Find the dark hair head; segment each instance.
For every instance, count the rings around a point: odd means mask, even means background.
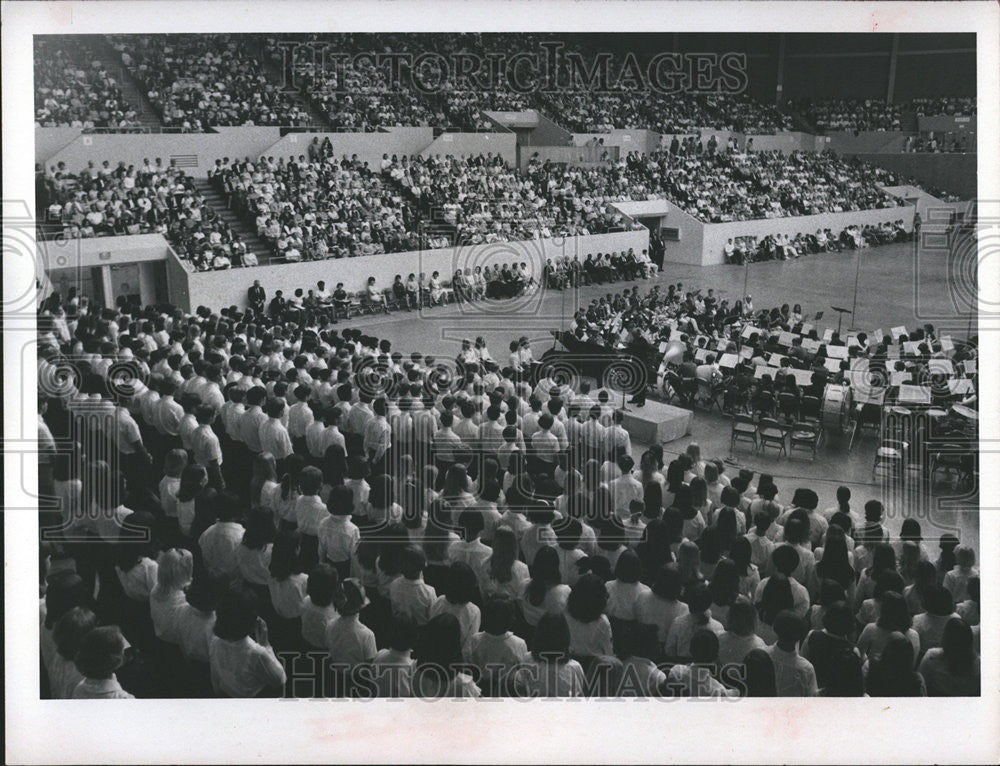
[[[747,697],[777,697],[776,684],[776,674],[774,665],[770,655],[764,649],[752,649],[744,659],[746,692]]]
[[[431,619],[425,627],[418,642],[418,669],[435,664],[438,669],[443,669],[449,677],[453,677],[462,661],[461,638],[461,630],[457,618],[449,613],[442,613]]]
[[[793,573],[800,563],[800,557],[798,551],[792,546],[788,544],[782,544],[775,548],[772,554],[772,564],[776,571],[788,577]]]
[[[389,646],[394,650],[398,652],[403,652],[408,651],[414,648],[417,642],[419,635],[419,630],[417,624],[411,618],[400,615],[393,615],[389,628],[388,636]]]
[[[96,615],[89,609],[77,606],[70,609],[55,624],[52,635],[57,650],[60,656],[68,660],[73,660],[82,643],[84,636],[99,625]]]
[[[949,590],[943,586],[935,585],[927,588],[924,597],[924,606],[929,614],[939,616],[946,616],[951,615],[954,611],[954,600]]]
[[[678,600],[681,596],[683,589],[683,581],[682,576],[676,564],[670,563],[663,565],[659,570],[652,587],[653,591],[658,597],[671,600]]]
[[[602,615],[607,602],[608,596],[604,581],[595,574],[584,574],[573,587],[567,602],[567,613],[581,623],[591,623]]]
[[[717,635],[713,631],[703,628],[698,630],[693,634],[689,644],[689,651],[693,661],[697,663],[712,663],[716,661],[718,657],[719,647],[719,641]]]
[[[638,582],[641,574],[641,566],[639,557],[633,550],[625,550],[619,556],[614,569],[614,573],[615,579],[621,582],[629,584],[633,584]]]
[[[94,679],[108,679],[124,662],[126,642],[118,626],[94,627],[82,636],[75,660],[76,667],[83,676]]]
[[[255,628],[258,615],[258,605],[253,592],[241,586],[237,586],[228,590],[220,597],[217,609],[217,615],[214,631],[215,635],[224,640],[237,641],[251,635]]]
[[[902,595],[894,591],[888,591],[882,594],[880,614],[876,624],[884,630],[906,632],[911,626],[912,622],[908,608]]]
[[[308,576],[307,593],[312,603],[317,606],[325,607],[335,603],[339,588],[339,578],[337,570],[327,564],[319,564],[310,571]]]
[[[498,595],[489,598],[484,605],[483,612],[482,626],[484,631],[495,636],[502,635],[512,629],[515,621],[515,603],[507,597]]]
[[[712,600],[712,596],[708,587],[704,583],[699,581],[688,586],[684,591],[684,600],[688,605],[691,614],[701,614],[707,612],[711,606]]]
[[[769,578],[762,591],[761,600],[757,605],[760,618],[765,623],[773,626],[773,622],[781,611],[792,609],[794,605],[794,601],[789,578],[785,575],[778,573]]]
[[[801,618],[791,609],[784,609],[777,614],[773,623],[773,629],[779,641],[786,642],[799,642],[803,637],[805,627]]]
[[[547,614],[540,619],[535,629],[531,650],[534,658],[539,661],[564,662],[569,659],[570,633],[568,623],[563,615]]]
[[[446,599],[451,603],[457,605],[463,605],[477,600],[479,595],[477,577],[469,564],[461,561],[457,561],[450,564],[447,582],[444,592]]]

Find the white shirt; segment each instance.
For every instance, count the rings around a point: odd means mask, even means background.
[[[624,583],[614,579],[606,585],[609,598],[604,612],[610,617],[625,620],[638,620],[637,602],[644,594],[652,590],[642,583]]]
[[[308,644],[314,647],[321,648],[325,646],[325,637],[326,629],[332,621],[339,616],[333,604],[323,607],[313,604],[310,597],[306,596],[303,605],[301,617],[301,628],[302,636]]]
[[[597,619],[589,623],[582,623],[567,613],[566,618],[570,633],[570,653],[579,656],[608,656],[612,654],[612,632],[610,623],[606,615],[602,615]]]
[[[771,657],[775,667],[776,687],[777,697],[795,697],[818,696],[818,688],[815,672],[811,663],[799,655],[797,651],[788,652],[781,649],[775,644],[765,649]]]
[[[438,597],[430,607],[429,618],[432,619],[440,614],[452,614],[459,622],[461,634],[461,646],[466,646],[473,635],[479,631],[481,620],[481,612],[478,606],[472,603],[460,604],[453,604],[443,595]]]
[[[185,603],[176,613],[177,635],[182,654],[188,659],[200,662],[208,663],[210,643],[214,635],[215,616],[214,612],[206,614]]]
[[[366,626],[361,623],[357,615],[341,615],[327,626],[324,643],[328,651],[330,662],[346,664],[352,666],[371,661],[377,655],[377,649],[374,633]]]
[[[280,419],[274,418],[269,418],[264,422],[260,424],[258,433],[261,452],[270,452],[277,460],[281,460],[291,455],[293,451],[291,440],[287,429]]]
[[[232,577],[238,573],[239,565],[237,553],[242,541],[245,530],[241,524],[229,521],[219,521],[212,525],[204,531],[199,539],[199,543],[203,556],[205,567],[212,576],[221,578]]]
[[[287,677],[283,667],[270,646],[265,647],[255,641],[248,636],[236,641],[230,641],[213,636],[209,650],[209,661],[212,686],[219,693],[232,698],[247,698],[254,697],[266,688],[283,685]]]
[[[285,619],[291,619],[301,616],[307,589],[308,576],[302,573],[295,573],[281,581],[271,578],[268,583],[268,587],[272,605],[279,616]]]
[[[115,675],[113,673],[110,678],[102,680],[85,678],[73,689],[72,699],[134,699],[134,695],[127,692],[121,687]]]
[[[421,577],[416,580],[411,580],[402,576],[395,579],[389,587],[389,597],[393,614],[399,616],[409,617],[420,626],[424,625],[430,620],[430,608],[437,598],[436,590],[425,583]]]

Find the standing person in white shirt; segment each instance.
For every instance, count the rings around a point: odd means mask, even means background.
[[[286,414],[286,401],[281,398],[271,398],[266,404],[265,409],[268,419],[260,425],[259,432],[261,451],[272,453],[280,466],[294,452],[291,439],[285,422]]]
[[[267,392],[263,386],[255,386],[247,391],[246,396],[247,408],[241,419],[239,431],[240,439],[251,453],[256,454],[262,452],[260,433],[261,426],[268,420],[268,416],[264,411],[262,406],[266,400]]]
[[[297,385],[293,391],[296,402],[290,406],[288,413],[288,431],[294,450],[301,454],[306,454],[306,440],[307,430],[314,420],[314,415],[309,400],[312,395],[312,389],[307,385]]]
[[[479,684],[485,696],[498,696],[505,693],[511,672],[528,659],[528,649],[524,640],[512,632],[515,620],[515,604],[510,599],[500,596],[495,596],[486,600],[483,610],[482,631],[473,635],[465,648],[465,658],[479,670]]]
[[[363,433],[363,450],[373,468],[373,473],[381,473],[385,466],[386,457],[391,447],[391,428],[387,419],[387,401],[385,397],[380,397],[374,401],[372,406],[373,416],[366,424]]]
[[[354,511],[354,496],[349,487],[337,486],[332,488],[327,500],[327,509],[330,515],[320,523],[318,531],[319,545],[319,560],[324,563],[331,563],[337,570],[343,579],[348,576],[352,559],[356,552],[361,539],[360,530],[350,519]]]
[[[238,550],[245,532],[243,525],[238,520],[240,516],[239,499],[230,492],[224,492],[217,495],[214,503],[218,520],[202,533],[198,541],[206,570],[216,581],[224,583],[232,582],[238,577],[239,571]]]
[[[270,644],[267,624],[259,615],[253,594],[245,589],[237,587],[224,593],[219,602],[213,638],[209,648],[209,663],[212,687],[220,695],[232,698],[246,698],[280,695],[286,680],[285,671]]]
[[[766,650],[771,657],[775,667],[776,691],[778,696],[787,697],[797,697],[818,696],[818,689],[815,671],[811,663],[798,654],[798,645],[805,633],[804,626],[799,616],[790,610],[784,610],[778,614],[774,621],[774,631],[777,636],[777,642]]]
[[[390,626],[388,646],[377,653],[372,664],[372,672],[376,695],[380,698],[407,698],[412,696],[412,681],[415,662],[411,655],[419,636],[416,624],[408,618],[394,617]]]
[[[437,592],[423,581],[423,572],[427,561],[423,551],[414,546],[408,546],[402,550],[400,558],[400,576],[393,581],[389,588],[389,600],[393,615],[408,617],[416,622],[418,626],[425,626],[430,619],[430,609],[437,597]]]
[[[195,462],[205,467],[208,473],[210,486],[220,491],[226,489],[222,471],[223,455],[219,439],[212,427],[216,416],[216,411],[211,405],[203,404],[196,409],[197,428],[189,436]]]

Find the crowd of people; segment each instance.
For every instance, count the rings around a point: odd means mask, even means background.
[[[56,37],[36,36],[34,44],[34,74],[35,124],[39,127],[66,127],[126,129],[140,126],[134,107],[125,100],[118,85],[90,44],[76,37],[72,46],[62,44]]]
[[[567,386],[522,337],[498,361],[482,339],[463,341],[454,361],[394,349],[392,343],[356,329],[334,330],[327,314],[285,304],[271,310],[143,308],[122,298],[116,310],[97,312],[52,294],[39,315],[40,490],[59,504],[43,517],[41,643],[44,695],[57,698],[188,696],[647,696],[898,696],[979,694],[979,583],[975,552],[952,535],[941,536],[936,557],[915,518],[890,535],[878,499],[856,507],[846,486],[827,510],[807,485],[784,495],[770,475],[728,474],[725,461],[705,458],[695,443],[672,459],[656,444],[635,459],[630,436],[608,390]],[[758,328],[801,325],[801,308],[754,311],[749,299],[735,304],[672,286],[640,296],[637,288],[596,300],[574,318],[580,339],[631,349],[679,336],[687,347],[681,365],[693,364],[696,338],[734,332],[749,316]],[[933,328],[909,334],[935,347]],[[56,452],[55,441],[68,439],[75,448]]]
[[[913,237],[912,232],[908,232],[901,219],[893,222],[849,226],[835,234],[831,229],[817,229],[815,233],[800,232],[793,236],[789,234],[776,234],[760,237],[749,235],[729,239],[724,247],[725,263],[742,265],[759,261],[782,260],[825,252],[840,252],[846,249],[858,249],[907,241]]]
[[[977,115],[977,102],[976,97],[937,97],[935,98],[915,98],[910,101],[910,109],[919,116],[939,116],[943,115],[966,116]]]
[[[225,158],[217,161],[208,174],[215,188],[229,200],[230,207],[246,220],[272,248],[275,256],[288,262],[416,250],[421,244],[415,211],[378,171],[359,161],[356,156],[337,159],[329,150],[330,143],[323,143],[315,157],[260,157],[256,161]]]
[[[787,101],[785,108],[796,111],[821,132],[840,131],[897,131],[901,129],[903,111],[901,105],[888,103],[883,99],[796,99]]]
[[[907,136],[904,141],[903,152],[908,153],[967,153],[976,149],[974,136],[966,134],[949,131],[942,134],[931,131],[925,134]]]
[[[905,203],[887,194],[873,179],[868,166],[856,160],[845,160],[830,152],[817,153],[741,152],[687,154],[659,151],[647,154],[629,153],[624,160],[626,178],[629,184],[627,195],[634,199],[665,197],[699,220],[712,223],[894,207]],[[599,170],[605,174],[617,172],[613,165]]]
[[[41,230],[48,237],[73,239],[121,235],[160,233],[168,239],[179,257],[190,262],[196,270],[226,269],[234,265],[255,265],[255,261],[238,235],[205,200],[187,171],[158,159],[145,159],[140,167],[120,162],[114,167],[106,160],[99,167],[92,161],[79,173],[68,172],[62,162],[46,171],[37,166],[37,204],[44,214]]]
[[[294,126],[312,124],[309,113],[262,70],[259,57],[246,47],[244,36],[180,34],[176,35],[113,35],[108,39],[120,55],[122,63],[145,87],[149,101],[159,112],[164,125],[169,128],[178,128],[186,132],[201,132],[216,126],[267,125]]]

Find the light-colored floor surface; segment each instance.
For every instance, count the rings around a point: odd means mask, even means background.
[[[818,327],[837,327],[837,315],[830,306],[854,307],[855,279],[858,283],[856,313],[843,317],[843,327],[869,331],[903,325],[934,324],[940,333],[949,332],[964,339],[969,329],[969,309],[976,291],[963,256],[950,254],[940,237],[926,231],[920,246],[909,243],[849,252],[814,255],[791,261],[752,264],[748,270],[738,266],[701,267],[668,263],[657,278],[639,283],[641,291],[655,284],[683,283],[684,290],[713,287],[717,296],[734,301],[744,294],[744,280],[757,308],[799,303],[807,315],[824,312]],[[919,472],[913,472],[906,489],[894,488],[872,476],[876,437],[859,438],[849,453],[843,439],[829,438],[815,461],[759,454],[740,445],[730,456],[731,419],[718,413],[695,411],[691,435],[663,445],[668,458],[696,440],[705,457],[731,458],[727,472],[733,474],[742,467],[774,474],[782,500],[789,501],[796,486],[809,486],[818,492],[822,509],[835,504],[836,486],[843,484],[852,488],[852,507],[860,511],[867,499],[882,499],[887,508],[889,529],[896,531],[903,517],[917,516],[928,539],[946,532],[954,532],[978,549],[978,498],[956,491],[945,482],[936,482],[930,492],[918,490]],[[506,360],[509,340],[524,335],[531,338],[536,358],[553,345],[550,330],[569,325],[575,306],[631,284],[623,282],[612,285],[583,287],[578,291],[544,291],[530,298],[435,308],[427,311],[397,312],[388,316],[356,318],[340,327],[358,327],[391,341],[394,349],[406,354],[415,351],[454,359],[462,338],[483,335],[494,358]],[[648,445],[633,444],[636,458]]]

